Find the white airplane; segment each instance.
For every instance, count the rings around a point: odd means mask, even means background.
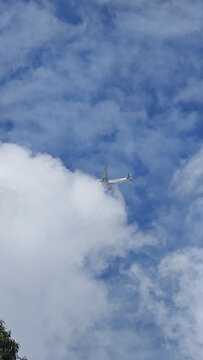
[[[134,181],[133,177],[132,179],[132,174],[129,172],[126,178],[121,178],[109,180],[108,177],[107,164],[104,168],[103,174],[102,178],[97,181],[100,182],[101,182],[106,190],[113,190],[115,189],[111,186],[114,184],[118,184],[123,183],[127,181],[135,182]]]

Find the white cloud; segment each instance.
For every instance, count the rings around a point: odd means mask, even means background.
[[[200,195],[203,191],[203,187],[202,183],[203,179],[203,148],[201,148],[196,154],[189,159],[183,163],[181,168],[177,170],[173,177],[172,184],[175,188],[176,189],[176,193],[180,195],[192,195],[198,194]]]
[[[200,79],[190,78],[192,79],[189,79],[185,87],[182,89],[180,91],[177,95],[174,101],[176,102],[174,103],[181,103],[181,102],[185,103],[189,103],[191,102],[195,104],[201,104],[202,102],[203,80],[202,82]]]
[[[163,257],[158,266],[145,269],[135,263],[127,273],[129,277],[129,284],[132,294],[134,290],[134,318],[148,324],[157,324],[163,337],[162,342],[165,341],[165,350],[168,347],[172,355],[168,358],[182,360],[188,359],[193,360],[199,360],[203,355],[202,336],[203,338],[203,312],[202,308],[203,284],[203,249],[192,247],[176,251]],[[136,310],[135,299],[138,305]],[[139,299],[135,296],[139,294]]]
[[[190,244],[201,245],[202,241],[203,227],[203,164],[203,149],[201,148],[197,153],[188,159],[183,162],[182,165],[175,173],[172,180],[172,187],[171,187],[173,194],[179,205],[179,211],[181,214],[181,226],[184,233]]]
[[[203,347],[202,343],[203,333],[203,312],[202,308],[203,286],[203,255],[202,242],[203,226],[202,169],[202,148],[194,156],[185,161],[175,174],[172,183],[172,191],[173,201],[170,211],[166,214],[161,213],[158,223],[163,225],[157,230],[163,229],[163,235],[167,240],[167,248],[177,248],[179,250],[162,253],[162,249],[160,249],[160,261],[157,260],[157,255],[152,257],[152,264],[145,267],[143,263],[139,264],[134,263],[129,270],[123,271],[128,278],[126,287],[131,290],[128,296],[132,303],[134,318],[142,323],[157,325],[163,337],[161,343],[170,350],[171,355],[170,359],[185,360],[185,359],[198,360],[203,357]]]
[[[156,312],[158,313],[159,322],[163,328],[166,338],[170,341],[177,342],[179,351],[176,358],[198,360],[203,357],[203,347],[202,343],[203,331],[203,312],[202,308],[203,284],[203,253],[202,249],[196,248],[190,248],[185,250],[176,252],[167,256],[161,262],[159,269],[160,282],[166,287],[170,288],[169,292],[165,289],[165,298],[157,304]]]
[[[115,307],[107,295],[107,289],[104,282],[95,279],[106,266],[110,258],[119,255],[123,255],[130,249],[134,249],[147,243],[153,244],[153,237],[145,236],[134,226],[127,225],[126,213],[123,202],[106,194],[101,186],[94,179],[79,172],[73,173],[63,167],[59,160],[55,159],[48,155],[33,155],[17,145],[2,144],[0,148],[0,233],[1,249],[0,276],[1,296],[0,300],[1,316],[12,330],[14,336],[21,344],[23,353],[27,355],[29,359],[75,359],[74,346],[81,347],[77,340],[82,337],[99,323],[103,323]]]
[[[28,2],[20,1],[11,6],[5,3],[1,3],[0,8],[1,25],[0,48],[2,54],[1,59],[0,75],[5,77],[10,72],[15,72],[20,67],[28,66],[26,56],[32,51],[54,40],[56,36],[61,36],[64,32],[66,39],[70,39],[75,35],[77,31],[75,27],[61,22],[49,11],[47,7],[37,5],[34,1]]]

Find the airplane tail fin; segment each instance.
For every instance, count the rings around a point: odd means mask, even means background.
[[[134,180],[132,172],[129,172],[127,176],[127,180],[134,182],[136,180]]]

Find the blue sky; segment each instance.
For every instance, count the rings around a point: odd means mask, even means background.
[[[201,307],[203,262],[202,241],[203,200],[202,196],[203,160],[203,117],[202,95],[203,85],[202,50],[202,15],[203,5],[200,0],[133,0],[83,0],[61,0],[21,1],[2,1],[0,5],[1,22],[0,41],[0,112],[1,168],[0,181],[2,200],[1,216],[5,223],[1,237],[5,243],[5,258],[22,235],[22,253],[27,255],[28,248],[35,249],[40,268],[45,262],[43,282],[39,274],[35,276],[33,259],[26,282],[34,281],[34,289],[42,288],[38,299],[33,292],[31,309],[22,288],[11,300],[15,281],[5,292],[2,302],[2,316],[22,343],[22,351],[31,359],[77,360],[82,359],[152,360],[159,359],[199,360],[203,351],[201,340],[203,333],[203,315]],[[124,197],[116,200],[98,189],[94,179],[100,177],[106,162],[109,166],[109,177],[125,176],[129,170],[133,170],[136,180],[135,184],[124,184],[119,188]],[[25,319],[21,326],[16,309],[21,299],[26,306],[30,323],[41,310],[45,320],[39,326],[38,346],[32,342],[34,327],[30,327],[30,337],[24,330],[29,326]],[[53,256],[45,251],[49,236],[56,252],[57,266],[52,269],[50,263]],[[49,271],[53,272],[53,286],[46,289],[45,285]],[[13,223],[17,229],[16,237],[10,234],[9,225]],[[66,206],[58,207],[58,200],[66,199]],[[60,237],[65,240],[58,251],[57,242]],[[96,294],[98,304],[92,304],[92,295]],[[21,275],[27,270],[26,265],[18,270]],[[13,253],[13,260],[16,265],[18,253]],[[66,263],[70,251],[74,259]],[[29,213],[29,224],[23,225]],[[70,274],[66,279],[64,275],[65,270]],[[53,229],[48,226],[53,220]],[[50,330],[46,332],[45,322]]]

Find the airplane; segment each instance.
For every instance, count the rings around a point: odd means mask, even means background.
[[[101,179],[100,179],[96,181],[101,182],[105,189],[106,190],[113,190],[115,189],[111,186],[114,184],[118,184],[123,183],[125,182],[128,181],[134,182],[134,180],[130,171],[127,176],[128,177],[115,179],[110,180],[108,179],[108,175],[107,164],[104,168],[103,175]]]

